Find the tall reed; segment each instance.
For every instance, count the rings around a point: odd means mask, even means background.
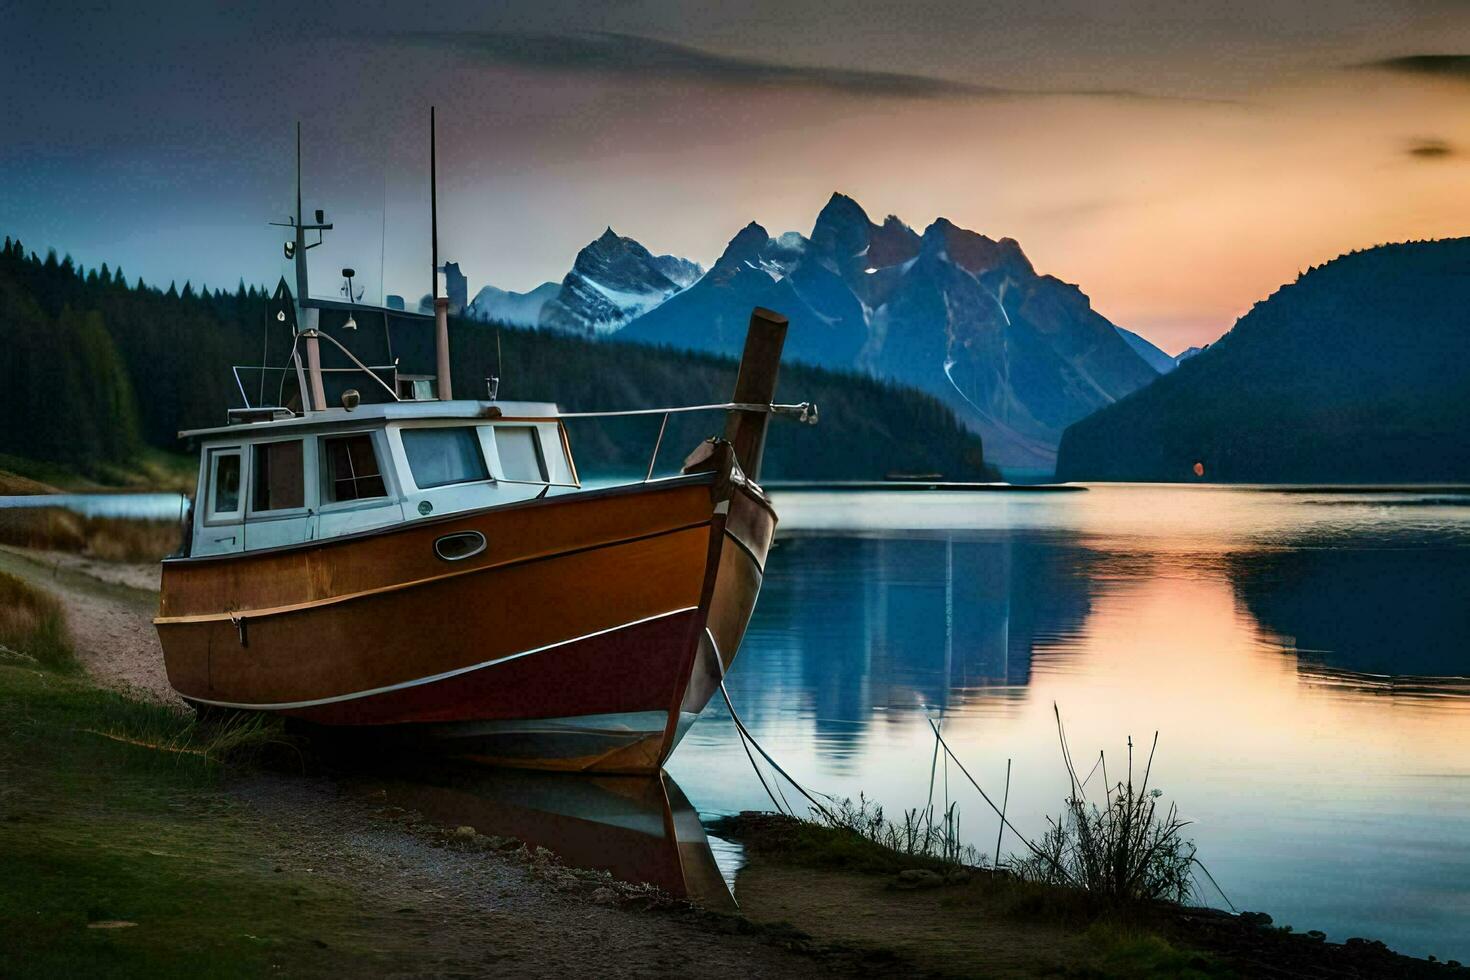
[[[177,550],[182,540],[182,531],[179,521],[146,519],[86,516],[58,507],[28,507],[0,509],[0,543],[33,549],[68,552],[111,562],[156,562]]]
[[[1195,891],[1196,847],[1182,832],[1189,822],[1181,819],[1174,804],[1160,810],[1161,789],[1148,787],[1159,735],[1155,736],[1139,780],[1135,785],[1134,746],[1128,738],[1126,771],[1117,783],[1109,782],[1105,755],[1100,752],[1096,763],[1086,779],[1078,775],[1058,710],[1054,709],[1064,765],[1069,779],[1069,792],[1060,816],[1048,819],[1048,829],[1028,855],[1010,861],[1010,870],[1025,880],[1078,887],[1108,902],[1165,901],[1182,902]],[[1088,797],[1086,785],[1100,768],[1102,775],[1103,799],[1096,803]]]
[[[72,671],[76,666],[62,608],[57,600],[20,579],[0,571],[0,662],[31,662],[51,670]]]

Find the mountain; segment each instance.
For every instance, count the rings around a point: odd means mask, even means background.
[[[1175,366],[1205,350],[1209,345],[1203,347],[1197,346],[1191,346],[1173,358]]]
[[[1166,374],[1177,366],[1178,359],[1168,354],[1138,334],[1121,327],[1114,327],[1135,352],[1139,354],[1158,374]],[[1189,350],[1197,353],[1200,348],[1191,348]],[[1188,351],[1179,358],[1188,357]]]
[[[559,290],[541,309],[538,326],[576,334],[596,336],[614,333],[637,317],[653,309],[698,279],[704,270],[696,263],[673,256],[655,256],[635,240],[617,235],[610,227],[601,236],[579,252],[571,270],[563,280]]]
[[[463,312],[468,318],[523,327],[534,327],[538,325],[542,311],[548,302],[557,296],[562,287],[560,283],[548,282],[524,293],[503,290],[489,284],[480,290]]]
[[[1470,288],[1470,238],[1380,246],[1342,256],[1304,274],[1254,306],[1227,335],[1145,389],[1069,427],[1061,442],[1057,477],[1074,480],[1193,480],[1194,463],[1202,463],[1205,480],[1231,482],[1470,482]]]
[[[810,236],[788,233],[775,237],[753,222],[736,234],[706,276],[624,327],[622,338],[730,354],[737,353],[752,305],[781,310],[792,321],[786,349],[792,359],[891,379],[935,394],[953,408],[964,424],[983,435],[989,459],[1011,467],[1050,468],[1061,432],[1071,423],[1151,382],[1158,374],[1076,286],[1037,272],[1015,239],[991,239],[938,218],[920,234],[892,215],[876,225],[854,199],[835,193],[818,215]]]

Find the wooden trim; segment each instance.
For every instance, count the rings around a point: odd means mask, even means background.
[[[424,586],[477,573],[577,555],[585,552],[626,545],[708,526],[709,521],[701,521],[626,538],[612,540],[570,549],[520,557],[448,571],[442,574],[299,603],[255,609],[241,609],[225,612],[155,617],[154,625],[169,625],[248,620],[311,610],[352,601]]]

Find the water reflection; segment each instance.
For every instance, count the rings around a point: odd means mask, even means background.
[[[1277,636],[1281,645],[1295,653],[1299,670],[1325,678],[1360,685],[1372,691],[1400,688],[1404,694],[1444,689],[1445,693],[1467,694],[1464,678],[1470,668],[1470,549],[1427,547],[1412,548],[1308,547],[1230,555],[1226,563],[1234,591],[1260,625]]]
[[[622,881],[653,884],[670,894],[716,910],[734,910],[735,903],[696,811],[671,777],[588,777],[559,773],[520,772],[443,762],[387,775],[381,773],[352,780],[353,787],[364,792],[382,791],[389,803],[421,814],[445,826],[471,826],[480,834],[510,837],[554,852],[569,866],[605,871]]]
[[[746,649],[760,649],[760,683],[748,684],[738,670],[733,678],[754,718],[789,709],[795,696],[811,714],[823,745],[838,757],[851,754],[863,737],[863,729],[885,711],[918,708],[941,710],[977,697],[1016,697],[1030,680],[1032,657],[1038,642],[1075,633],[1090,612],[1090,553],[1064,541],[998,535],[963,536],[953,534],[928,538],[792,536],[782,540],[770,567]]]
[[[728,682],[734,702],[757,737],[798,778],[827,793],[875,798],[892,810],[925,803],[933,742],[924,716],[942,716],[948,741],[982,782],[999,783],[1012,758],[1011,814],[1025,833],[1038,833],[1065,793],[1051,705],[1060,704],[1075,752],[1121,751],[1126,738],[1162,734],[1155,776],[1188,817],[1201,851],[1237,905],[1269,909],[1280,921],[1333,936],[1374,935],[1411,952],[1470,958],[1470,852],[1461,844],[1470,831],[1470,496],[1462,491],[1343,493],[1208,488],[1108,487],[1067,495],[791,495],[777,500],[784,518],[754,621]],[[707,812],[766,806],[721,705],[712,705],[673,758],[671,768]],[[995,827],[983,803],[952,779],[968,838],[984,852],[994,847]]]

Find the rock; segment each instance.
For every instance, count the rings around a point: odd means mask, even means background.
[[[476,836],[476,830],[471,826],[465,825],[457,826],[454,832],[456,836],[464,838],[472,838]]]
[[[609,887],[604,886],[596,889],[591,893],[591,898],[593,902],[602,905],[610,905],[618,903],[618,896],[615,890]]]
[[[945,882],[944,877],[933,871],[925,869],[909,869],[898,873],[896,887],[912,890],[932,888],[942,886]]]
[[[1269,914],[1258,912],[1242,911],[1239,915],[1240,920],[1247,924],[1261,928],[1272,926],[1273,919]]]

